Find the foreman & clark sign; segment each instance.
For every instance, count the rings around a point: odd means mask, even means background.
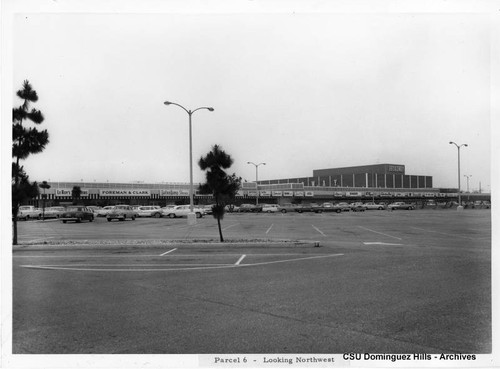
[[[147,197],[151,196],[151,192],[150,190],[142,189],[100,189],[99,192],[100,196],[142,196]]]

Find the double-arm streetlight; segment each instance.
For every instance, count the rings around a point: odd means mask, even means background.
[[[247,162],[247,164],[251,164],[255,166],[256,172],[256,180],[257,190],[256,201],[256,205],[258,205],[258,196],[259,193],[258,188],[258,167],[261,165],[266,165],[266,163],[260,163],[256,164],[252,162]]]
[[[460,173],[460,149],[462,146],[466,147],[469,145],[465,144],[458,144],[454,142],[450,141],[449,144],[452,144],[456,146],[458,150],[458,191],[459,201],[458,201],[460,208],[462,203],[461,204],[460,181],[461,180]]]
[[[175,105],[181,108],[188,114],[189,118],[189,150],[190,172],[190,189],[189,193],[190,197],[190,217],[188,217],[188,223],[193,222],[194,214],[194,201],[193,197],[194,192],[193,187],[193,174],[192,151],[192,114],[197,111],[204,109],[208,110],[212,112],[214,111],[214,107],[200,107],[193,110],[189,110],[179,104],[165,100],[164,104],[168,106],[169,105]]]

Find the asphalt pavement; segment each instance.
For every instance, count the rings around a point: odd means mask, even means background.
[[[491,222],[489,210],[466,212],[421,210],[399,212],[379,211],[343,214],[228,214],[223,221],[224,236],[230,243],[219,244],[215,219],[206,217],[190,228],[185,219],[146,219],[109,223],[102,219],[91,223],[65,224],[55,221],[19,222],[20,246],[13,249],[13,352],[17,354],[109,354],[298,353],[384,352],[389,353],[489,353],[492,346],[491,317]]]

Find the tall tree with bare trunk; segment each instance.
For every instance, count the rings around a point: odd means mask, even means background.
[[[38,95],[29,82],[25,80],[22,87],[16,94],[24,102],[18,107],[13,109],[12,154],[13,158],[12,169],[12,208],[13,230],[13,244],[17,245],[18,241],[17,226],[17,216],[20,205],[27,200],[36,197],[39,193],[37,182],[30,183],[29,177],[20,164],[20,161],[27,159],[29,155],[42,152],[45,148],[49,141],[49,135],[47,130],[39,130],[35,127],[41,124],[44,120],[42,113],[38,110],[31,108],[31,104],[38,101]],[[36,126],[27,125],[31,123]]]

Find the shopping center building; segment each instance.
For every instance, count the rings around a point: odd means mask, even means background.
[[[375,201],[403,199],[408,201],[433,197],[452,198],[457,197],[457,190],[433,188],[433,176],[406,174],[405,166],[400,164],[376,164],[363,166],[322,169],[315,169],[311,177],[305,177],[244,182],[235,199],[236,204],[255,202],[257,198],[262,202],[277,203],[281,204],[286,202],[303,203],[334,201]],[[88,205],[138,204],[159,205],[189,203],[189,183],[145,183],[141,182],[125,183],[81,182],[49,182],[50,188],[45,190],[40,189],[40,195],[31,202],[37,206],[45,197],[47,206],[72,203],[72,191],[75,186],[81,187],[81,195],[78,201]],[[197,190],[199,184],[194,184],[195,191],[194,198],[196,203],[205,204],[214,202],[212,196],[199,194]]]

